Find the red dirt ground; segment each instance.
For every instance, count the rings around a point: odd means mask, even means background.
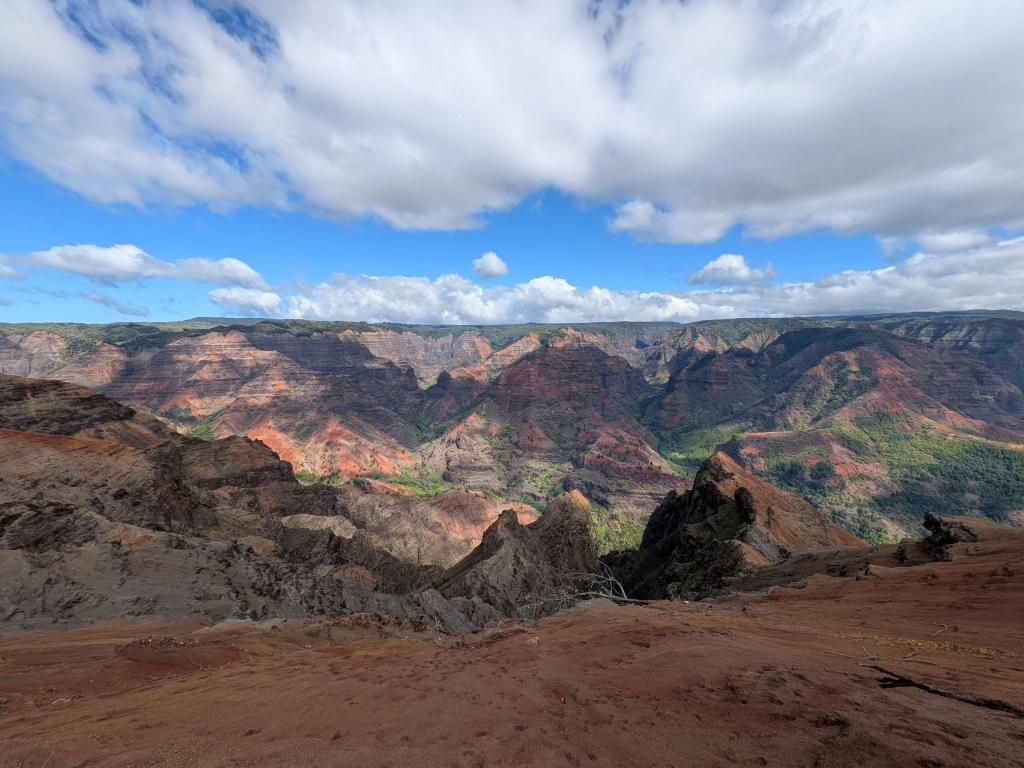
[[[1024,533],[1002,541],[957,546],[955,562],[895,569],[858,579],[815,576],[804,589],[776,588],[764,598],[735,598],[710,604],[663,603],[622,608],[600,600],[532,625],[511,625],[492,633],[456,639],[414,632],[367,617],[301,622],[230,623],[207,629],[188,623],[124,623],[42,634],[8,634],[0,638],[0,766],[59,768],[66,766],[584,766],[1024,766],[1024,719],[913,688],[881,688],[879,673],[861,664],[874,663],[946,691],[996,698],[1024,708]]]

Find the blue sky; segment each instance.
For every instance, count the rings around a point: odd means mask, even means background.
[[[869,236],[838,236],[820,232],[772,240],[745,238],[738,229],[714,243],[695,245],[649,242],[606,230],[613,211],[608,205],[585,204],[552,190],[538,192],[508,212],[491,214],[478,229],[432,232],[400,231],[376,219],[333,220],[302,213],[245,208],[216,214],[204,206],[139,208],[95,204],[9,161],[0,172],[0,197],[6,201],[2,251],[11,255],[45,250],[56,244],[136,244],[158,259],[173,260],[193,257],[242,259],[274,285],[292,287],[298,281],[319,282],[340,271],[349,274],[439,276],[446,273],[473,274],[472,261],[487,251],[497,252],[509,266],[509,274],[489,279],[487,285],[510,285],[553,273],[580,287],[598,285],[638,291],[689,291],[688,276],[722,253],[742,253],[755,268],[771,263],[782,280],[811,280],[834,270],[883,268],[888,263],[876,238]],[[97,292],[150,309],[147,320],[170,320],[225,313],[206,296],[210,287],[176,280],[137,280],[115,285],[50,268],[29,271],[25,279],[0,284],[11,304],[0,308],[0,319],[7,322],[117,322],[134,318],[82,297],[81,293]]]
[[[661,319],[983,308],[1024,308],[1024,204],[1018,189],[1024,162],[1024,84],[1009,74],[1024,66],[1009,16],[1024,16],[1021,4],[984,0],[966,17],[956,2],[867,3],[855,12],[836,0],[766,2],[505,3],[469,9],[462,3],[313,6],[264,2],[145,3],[14,0],[0,40],[0,322],[165,320],[204,315],[262,315],[420,322],[490,322]],[[474,261],[487,254],[500,269],[474,270]]]

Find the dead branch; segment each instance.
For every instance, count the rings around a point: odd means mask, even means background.
[[[622,596],[611,595],[603,592],[595,592],[589,591],[587,592],[577,593],[577,596],[584,598],[604,598],[616,603],[631,604],[647,605],[649,601],[640,599],[636,599]]]
[[[826,654],[862,661],[886,660],[890,661],[911,662],[925,664],[935,666],[935,662],[926,659],[916,658],[919,652],[915,651],[902,656],[882,656],[869,652],[865,646],[861,646],[864,656],[860,657],[832,651],[825,651]]]
[[[943,632],[948,631],[958,632],[960,628],[958,625],[937,624],[935,625],[940,627],[937,631],[931,634],[930,637],[935,637]]]
[[[542,593],[530,593],[521,600],[518,606],[521,614],[537,616],[547,612],[558,611],[574,607],[585,600],[593,598],[604,598],[620,604],[635,604],[646,605],[647,601],[630,598],[621,583],[612,573],[606,564],[601,563],[602,573],[570,573],[563,584],[550,588]]]
[[[976,696],[937,688],[876,665],[863,665],[882,673],[887,676],[879,680],[881,687],[886,688],[911,687],[945,698],[976,706],[1010,714],[1018,718],[1024,718],[1024,708],[1012,704],[998,699]]]

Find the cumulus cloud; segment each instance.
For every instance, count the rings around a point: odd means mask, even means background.
[[[473,268],[478,277],[482,279],[487,279],[502,276],[508,274],[508,267],[505,261],[500,258],[495,252],[488,252],[473,261]]]
[[[57,269],[111,284],[134,281],[144,278],[171,278],[191,282],[218,283],[256,289],[267,289],[264,279],[246,263],[234,258],[214,259],[192,258],[169,262],[157,259],[135,245],[123,244],[104,247],[95,245],[63,245],[21,256],[12,257],[27,265]]]
[[[214,289],[208,293],[210,300],[227,310],[233,312],[243,313],[254,312],[259,315],[272,316],[279,314],[281,303],[280,295],[272,291],[255,288],[248,288],[236,286]]]
[[[701,316],[708,317],[822,315],[980,309],[1007,309],[1024,310],[1024,238],[1017,238],[957,253],[939,254],[917,253],[891,266],[869,270],[847,270],[827,275],[813,281],[753,285],[726,291],[693,291],[688,294],[701,308]]]
[[[737,285],[763,282],[777,276],[770,262],[764,269],[753,268],[747,262],[744,256],[736,254],[723,254],[709,262],[699,270],[688,277],[689,284],[702,284],[709,283],[721,285]]]
[[[243,261],[231,257],[214,260],[199,258],[190,258],[171,263],[172,270],[168,276],[192,282],[220,283],[255,289],[267,287],[263,277]]]
[[[892,266],[869,270],[848,270],[826,275],[815,281],[771,283],[756,279],[721,287],[686,291],[624,291],[595,286],[583,288],[549,275],[511,286],[486,287],[453,273],[433,279],[424,277],[336,275],[328,281],[303,287],[289,295],[237,288],[213,290],[211,299],[232,310],[320,320],[356,320],[435,324],[485,324],[542,322],[565,323],[629,320],[685,322],[700,319],[763,316],[798,316],[980,309],[1024,309],[1024,241],[1023,237],[952,254],[918,253]]]
[[[138,317],[145,317],[149,315],[149,311],[147,307],[122,302],[107,295],[97,292],[84,292],[79,295],[88,300],[92,301],[107,307],[121,314]]]
[[[1019,76],[1024,4],[1011,0],[907,0],[809,0],[574,2],[519,0],[315,4],[248,0],[222,14],[215,3],[9,0],[0,30],[0,138],[9,152],[50,179],[103,203],[296,207],[330,216],[377,217],[403,229],[475,227],[481,213],[508,208],[533,191],[549,188],[617,207],[609,227],[641,238],[679,242],[711,242],[735,226],[762,238],[818,229],[892,236],[1024,226],[1019,180],[1024,174],[1024,79]]]
[[[514,286],[486,288],[458,275],[448,274],[433,280],[420,277],[392,277],[335,275],[333,279],[308,288],[301,293],[287,298],[287,316],[315,319],[357,319],[432,324],[477,324],[544,322],[583,322],[628,318],[636,320],[686,320],[696,318],[698,307],[684,296],[658,292],[617,291],[599,287],[580,288],[560,278],[544,276]]]

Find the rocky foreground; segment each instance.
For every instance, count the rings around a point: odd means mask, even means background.
[[[206,628],[195,622],[114,623],[63,632],[6,634],[0,642],[0,765],[22,768],[64,766],[588,766],[1020,766],[1024,735],[1024,532],[977,526],[967,541],[942,544],[943,560],[905,566],[898,547],[868,549],[874,562],[848,562],[847,575],[829,576],[821,554],[812,559],[822,573],[775,588],[703,603],[660,602],[622,606],[599,600],[535,623],[516,621],[477,635],[447,636],[397,621],[365,616],[314,620],[230,621]],[[783,563],[775,569],[807,567]]]
[[[411,505],[391,504],[392,523],[372,517],[342,489],[298,484],[290,467],[263,444],[236,436],[210,442],[183,437],[149,416],[83,388],[58,382],[0,376],[0,627],[26,628],[85,623],[124,617],[198,617],[207,622],[231,618],[297,617],[375,611],[464,631],[501,618],[494,608],[472,597],[447,599],[428,587],[444,570],[436,561],[422,561],[438,541],[452,543],[451,531],[429,529],[422,511]],[[408,553],[408,529],[415,526],[415,553]],[[459,518],[447,509],[449,526]]]

